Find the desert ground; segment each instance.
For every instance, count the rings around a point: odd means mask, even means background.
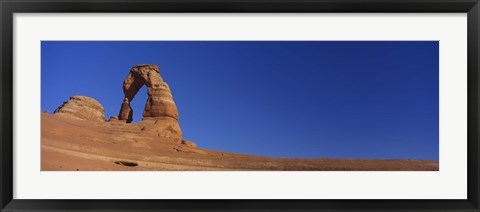
[[[334,159],[330,158],[304,159],[275,158],[232,153],[203,149],[192,145],[188,144],[175,143],[157,136],[143,132],[141,124],[133,122],[128,124],[123,122],[110,121],[100,122],[72,118],[67,116],[56,115],[42,112],[41,117],[42,134],[41,145],[41,171],[144,171],[219,170],[246,171],[250,170],[265,171],[271,170],[312,171],[389,171],[434,171],[439,169],[438,161],[420,160],[404,160],[400,159],[384,160],[354,159]]]

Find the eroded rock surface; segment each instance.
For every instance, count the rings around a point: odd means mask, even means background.
[[[191,141],[187,140],[183,140],[182,139],[181,144],[191,147],[196,148],[197,146],[197,144]]]
[[[54,112],[55,115],[67,116],[68,117],[86,120],[97,121],[105,121],[104,109],[102,105],[96,100],[92,98],[84,96],[72,96],[69,100],[64,102],[61,106],[57,108]]]
[[[133,111],[130,105],[135,96],[142,87],[146,85],[148,98],[143,113],[143,119],[141,124],[145,126],[145,132],[157,134],[160,137],[166,138],[177,143],[181,143],[182,139],[182,133],[178,121],[179,117],[177,108],[168,85],[159,74],[160,68],[156,65],[150,64],[136,65],[131,69],[124,81],[123,85],[124,99],[118,117],[119,120],[126,120],[127,123],[132,123]]]
[[[135,124],[141,126],[141,130],[146,134],[150,134],[162,138],[162,140],[168,140],[177,143],[181,143],[182,139],[182,132],[177,120],[170,117],[165,116],[163,117],[146,117],[140,122]]]
[[[133,118],[133,111],[130,105],[128,98],[124,98],[124,100],[121,106],[120,112],[119,113],[118,120],[126,120],[127,124],[128,123],[132,122]]]
[[[169,87],[163,80],[159,73],[159,67],[155,65],[137,65],[132,68],[125,79],[123,85],[124,98],[120,110],[118,117],[112,116],[109,120],[105,120],[104,109],[102,105],[96,100],[92,98],[83,96],[73,96],[61,106],[55,110],[54,114],[64,116],[80,119],[87,120],[111,123],[114,127],[120,127],[124,130],[146,135],[157,137],[159,141],[168,141],[193,147],[196,146],[193,142],[182,143],[182,132],[178,122],[179,117],[178,112]],[[143,119],[139,122],[131,123],[133,120],[133,110],[130,104],[142,86],[146,86],[148,91],[147,93],[148,97],[143,114]]]
[[[205,171],[209,170],[226,171],[320,171],[438,171],[438,161],[420,160],[402,160],[390,159],[386,160],[313,158],[304,159],[298,158],[274,158],[232,153],[191,147],[187,145],[170,142],[153,134],[145,133],[145,128],[142,132],[142,122],[127,123],[105,122],[95,122],[77,119],[65,118],[61,116],[42,113],[41,118],[41,171],[111,171],[115,170],[122,171]]]
[[[125,79],[123,85],[123,89],[125,98],[119,115],[119,120],[127,120],[127,122],[131,122],[130,115],[125,115],[133,112],[130,107],[123,106],[125,104],[129,105],[141,87],[145,85],[147,88],[147,92],[148,98],[143,113],[143,117],[171,117],[177,120],[179,117],[177,108],[173,100],[169,86],[162,78],[159,73],[160,69],[157,65],[145,64],[147,65],[138,65],[133,67]]]

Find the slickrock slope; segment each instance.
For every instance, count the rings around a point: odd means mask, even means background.
[[[422,170],[426,171],[439,170],[437,161],[417,160],[375,160],[353,159],[297,159],[275,158],[237,154],[191,147],[186,141],[184,145],[175,143],[154,134],[145,133],[141,121],[128,124],[120,121],[102,122],[77,119],[42,113],[42,152],[41,167],[42,171],[68,170],[72,171],[101,170],[192,170],[326,170]]]

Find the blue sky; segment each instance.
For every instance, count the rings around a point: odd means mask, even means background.
[[[105,108],[106,117],[117,116],[123,99],[122,83],[133,65],[147,63],[160,65],[160,73],[170,87],[180,115],[180,123],[184,138],[195,142],[202,148],[248,154],[278,157],[305,158],[394,158],[438,160],[439,151],[438,106],[439,68],[438,41],[337,41],[141,41],[118,42],[82,41],[42,41],[41,109],[52,112],[72,95],[83,95],[97,99]],[[134,121],[140,121],[147,96],[144,86],[132,102]]]

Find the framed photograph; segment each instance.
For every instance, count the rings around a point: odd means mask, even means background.
[[[479,211],[479,122],[478,118],[479,74],[479,0],[434,0],[402,1],[342,0],[333,2],[321,0],[294,1],[290,0],[223,1],[211,0],[150,1],[116,0],[71,1],[57,0],[20,1],[1,0],[1,120],[0,211],[7,211],[283,211],[399,211]]]

